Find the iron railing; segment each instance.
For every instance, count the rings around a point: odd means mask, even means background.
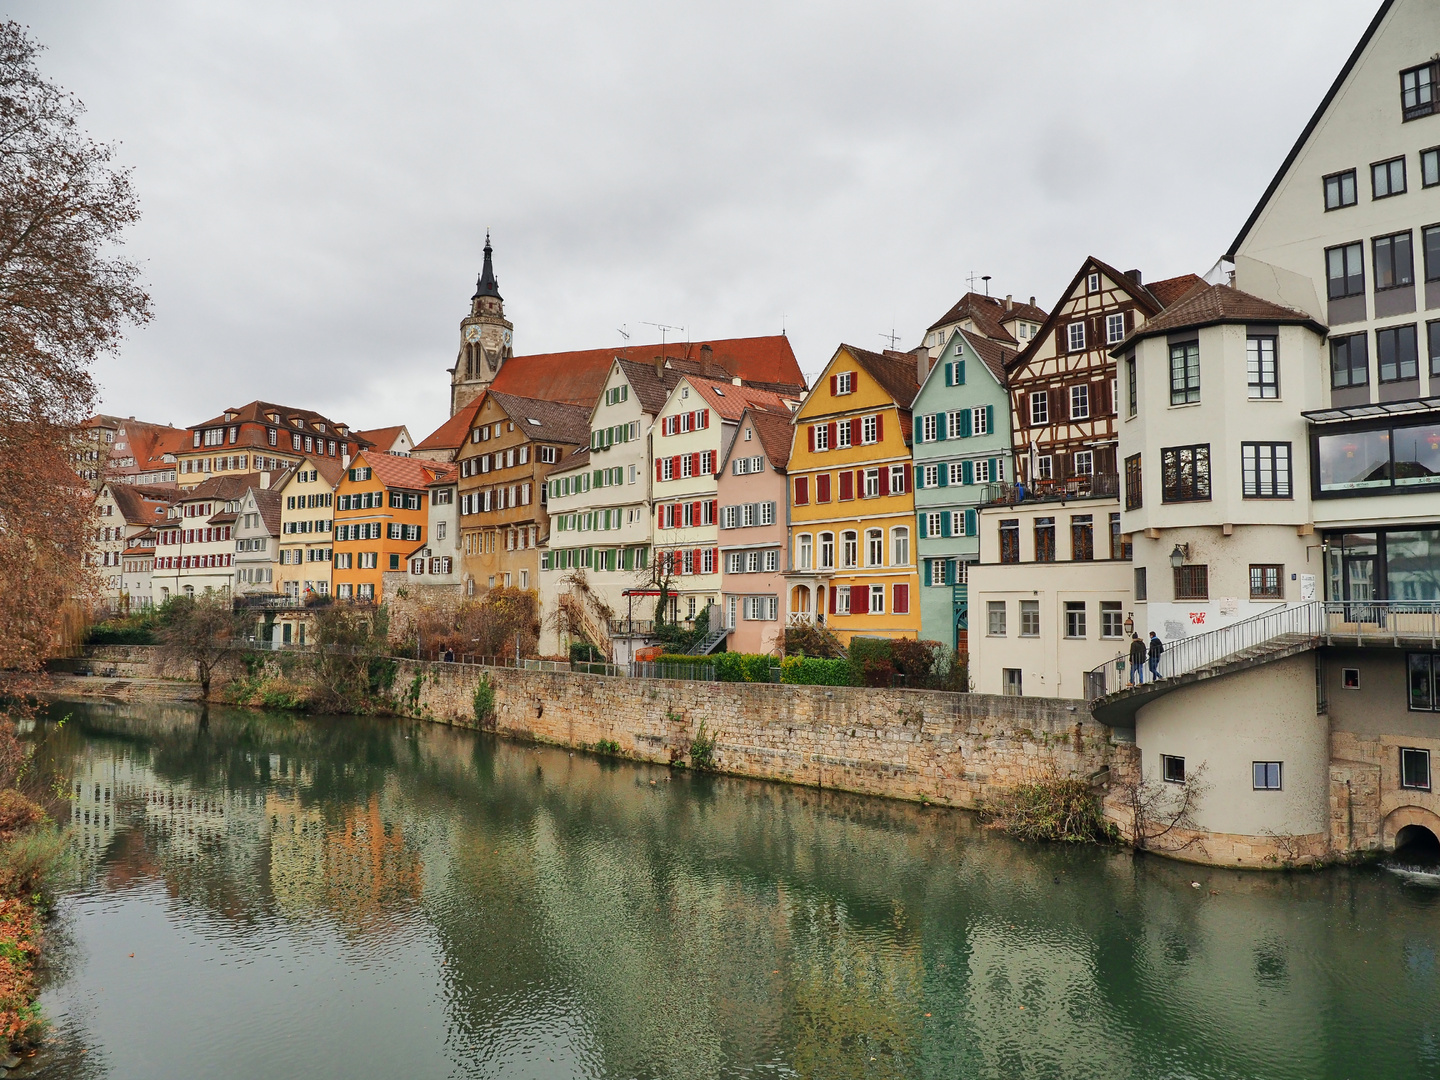
[[[1120,485],[1118,474],[1098,473],[1093,475],[1073,477],[1061,480],[1040,480],[1024,483],[995,483],[983,485],[981,493],[981,505],[1017,505],[1023,503],[1059,502],[1086,499],[1119,497]]]
[[[1428,643],[1430,648],[1440,647],[1440,601],[1369,600],[1365,601],[1324,601],[1326,615],[1324,634],[1327,644],[1388,645],[1398,647],[1403,644]]]

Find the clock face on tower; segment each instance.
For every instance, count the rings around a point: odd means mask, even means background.
[[[464,340],[468,343],[475,343],[479,341],[481,337],[481,327],[477,324],[470,324],[465,327],[463,332]]]
[[[509,329],[503,330],[502,339],[504,346],[510,347],[512,343],[512,331]]]

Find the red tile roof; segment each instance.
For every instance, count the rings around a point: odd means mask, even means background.
[[[457,450],[465,441],[485,398],[484,393],[454,414],[438,428],[414,447],[413,451],[441,452]]]
[[[906,361],[842,343],[842,348],[853,357],[895,402],[904,411],[908,412],[919,390],[916,380],[918,372],[915,357],[908,353]]]
[[[402,432],[406,432],[406,426],[402,424],[382,428],[359,431],[353,433],[356,440],[363,441],[384,452],[389,452]]]
[[[362,449],[370,445],[342,424],[338,424],[315,412],[256,400],[236,408],[228,409],[221,415],[191,426],[190,431],[231,426],[240,426],[239,439],[235,444],[225,443],[226,447],[235,446],[266,448],[268,444],[263,427],[278,426],[288,431],[314,435],[339,441],[348,441]],[[206,453],[214,452],[217,447],[193,446],[193,438],[181,452]],[[283,444],[275,449],[280,453],[294,453],[292,448]],[[273,423],[268,419],[269,414],[276,414],[280,419]],[[321,424],[324,428],[323,432],[317,429]]]
[[[737,421],[747,408],[779,413],[788,419],[793,413],[786,401],[794,402],[796,398],[786,398],[773,392],[688,376],[685,381],[724,419]]]
[[[352,463],[352,468],[362,463],[372,469],[375,478],[387,488],[421,490],[438,480],[448,480],[458,475],[458,466],[419,458],[382,453],[373,450],[361,452]]]
[[[526,438],[532,441],[546,440],[567,443],[588,445],[590,438],[590,408],[552,402],[547,400],[519,397],[491,389],[489,395]]]
[[[1198,286],[1204,286],[1204,280],[1196,274],[1185,274],[1176,277],[1153,282],[1146,286],[1163,308],[1167,308]]]

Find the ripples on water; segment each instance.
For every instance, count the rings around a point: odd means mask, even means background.
[[[1261,875],[1197,868],[1105,850],[1028,847],[978,829],[961,813],[607,761],[427,725],[213,711],[205,727],[184,707],[66,705],[72,721],[48,732],[42,749],[69,778],[84,875],[62,907],[54,984],[42,1000],[57,1037],[21,1074],[49,1077],[678,1077],[1440,1077],[1440,887],[1380,871]]]

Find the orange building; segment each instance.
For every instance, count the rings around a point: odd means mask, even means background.
[[[410,553],[430,538],[426,536],[428,509],[428,485],[454,476],[457,467],[448,464],[372,451],[362,451],[351,463],[335,492],[333,584],[335,598],[362,601],[380,601],[384,572],[402,570]]]

